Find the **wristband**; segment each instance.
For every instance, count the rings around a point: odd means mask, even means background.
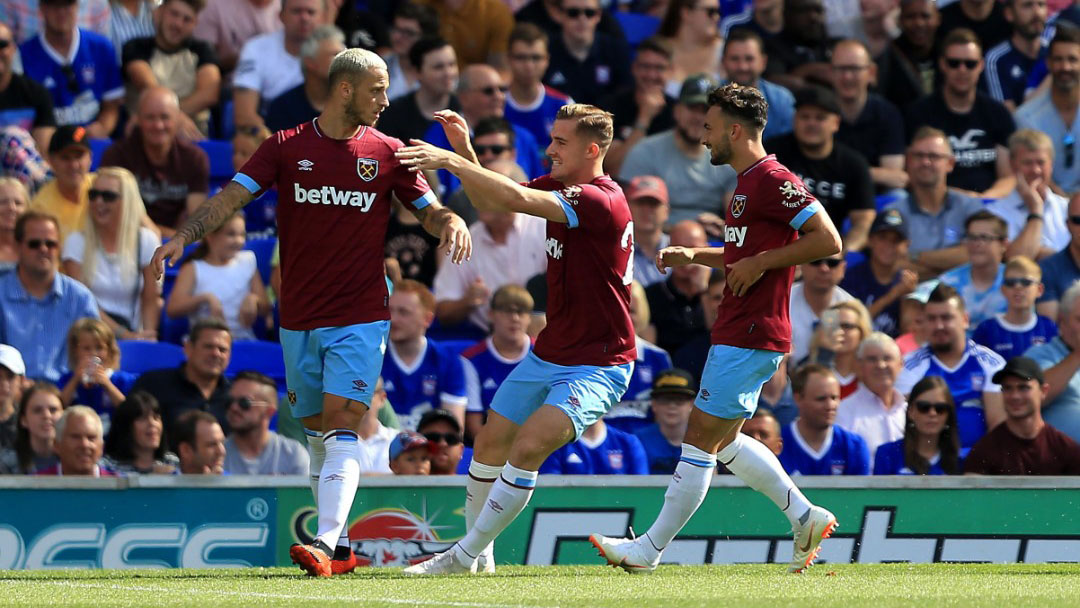
[[[1044,220],[1044,216],[1041,214],[1033,213],[1029,213],[1027,216],[1026,221],[1030,222],[1031,221],[1036,219],[1041,221]]]

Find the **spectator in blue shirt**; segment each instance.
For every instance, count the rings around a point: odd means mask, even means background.
[[[418,281],[405,279],[399,282],[389,300],[389,307],[391,318],[388,342],[382,370],[382,377],[389,402],[400,418],[403,429],[414,430],[422,415],[429,410],[442,408],[451,412],[463,427],[467,399],[462,359],[458,353],[424,336],[434,319],[435,300],[431,291]]]
[[[98,308],[93,295],[86,287],[74,280],[57,272],[59,261],[59,224],[55,217],[32,211],[22,215],[16,223],[15,234],[19,258],[14,271],[0,275],[0,343],[10,344],[22,353],[28,378],[56,383],[68,368],[67,335],[69,327],[80,318],[98,318]]]
[[[1046,0],[1009,0],[1004,3],[1004,15],[1012,27],[1011,37],[990,48],[985,55],[985,70],[983,74],[983,83],[990,96],[1004,105],[1013,112],[1024,100],[1024,93],[1027,86],[1028,75],[1037,69],[1044,72],[1048,45],[1042,37],[1047,24],[1048,12]]]
[[[607,425],[601,419],[585,430],[577,441],[565,445],[554,452],[539,469],[539,474],[588,475],[615,475],[619,474],[642,475],[649,473],[649,465],[644,448],[640,440],[635,436]]]
[[[914,271],[906,268],[909,241],[906,222],[901,214],[894,208],[877,214],[870,228],[868,239],[868,255],[865,260],[848,267],[839,286],[867,306],[875,330],[896,337],[900,332],[900,303],[903,297],[912,292],[917,285],[918,277]]]
[[[544,85],[542,79],[547,69],[550,57],[548,50],[548,38],[546,33],[538,27],[529,23],[519,23],[511,33],[509,39],[508,63],[510,75],[510,83],[506,98],[505,119],[512,124],[525,129],[533,136],[538,147],[537,154],[543,156],[550,141],[550,131],[560,107],[573,102],[570,97],[555,89]]]
[[[1043,291],[1041,270],[1036,262],[1025,256],[1015,256],[1006,264],[1001,289],[1007,302],[1007,310],[981,322],[972,335],[974,341],[995,351],[1006,360],[1022,355],[1032,346],[1047,343],[1057,335],[1057,326],[1053,321],[1035,312],[1035,300]]]
[[[912,389],[909,402],[904,437],[896,441],[880,445],[875,454],[873,475],[928,475],[960,474],[961,468],[959,453],[960,446],[956,407],[945,380],[938,376],[928,376],[916,384]]]
[[[20,45],[20,53],[25,73],[43,84],[52,96],[57,126],[73,125],[85,127],[91,138],[108,138],[116,126],[119,115],[119,109],[124,92],[117,52],[106,36],[77,27],[78,0],[45,0],[40,3],[43,27],[40,35],[30,38]]]
[[[767,59],[764,50],[764,43],[760,35],[749,29],[737,29],[731,32],[724,45],[722,56],[722,64],[729,80],[722,83],[734,82],[742,86],[748,86],[759,89],[767,100],[769,109],[768,120],[762,135],[763,140],[792,133],[795,109],[795,98],[791,91],[785,87],[767,80],[762,77],[766,70]]]
[[[1002,287],[1004,272],[1003,260],[1007,242],[1008,229],[1004,220],[986,210],[981,210],[965,219],[964,245],[969,262],[944,273],[940,278],[942,283],[952,286],[960,294],[970,318],[970,327],[975,327],[983,321],[1005,311],[1007,306]]]
[[[136,376],[130,372],[118,369],[120,361],[120,350],[113,331],[100,319],[85,318],[78,321],[72,325],[68,335],[68,353],[71,370],[63,375],[58,383],[62,390],[62,399],[66,405],[79,404],[91,407],[98,414],[107,435],[111,427],[111,418],[116,409],[124,400],[136,380]]]
[[[832,371],[818,364],[806,364],[794,372],[791,382],[794,398],[799,411],[799,417],[782,429],[783,449],[778,459],[789,474],[816,475],[869,475],[870,459],[866,442],[859,436],[834,425],[840,399],[840,385]]]
[[[652,385],[651,404],[655,423],[640,429],[635,434],[644,447],[648,463],[648,473],[656,475],[661,474],[668,475],[673,474],[681,456],[681,447],[698,387],[697,381],[690,373],[684,370],[674,368],[658,373]]]
[[[1036,361],[1044,371],[1049,388],[1041,407],[1042,415],[1046,422],[1075,440],[1080,440],[1080,301],[1080,281],[1069,287],[1061,297],[1059,324],[1060,333],[1046,344],[1033,346],[1023,355]]]
[[[437,409],[424,413],[417,426],[417,432],[428,441],[431,453],[430,475],[450,475],[467,473],[473,450],[464,446],[464,439],[461,426],[457,418],[447,410]]]
[[[1068,288],[1080,279],[1080,197],[1073,197],[1068,203],[1066,224],[1070,237],[1068,245],[1060,251],[1041,260],[1039,264],[1042,271],[1044,291],[1037,301],[1036,307],[1037,313],[1058,321],[1059,303]]]

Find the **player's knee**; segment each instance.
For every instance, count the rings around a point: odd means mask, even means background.
[[[348,408],[342,408],[331,411],[324,412],[322,422],[324,429],[348,429],[355,430],[359,429],[363,417],[367,410],[366,406],[362,404],[355,404]]]
[[[574,439],[573,434],[558,433],[558,436],[541,436],[535,435],[531,436],[521,435],[513,445],[509,459],[510,463],[517,467],[529,470],[537,470],[550,455],[561,446]]]

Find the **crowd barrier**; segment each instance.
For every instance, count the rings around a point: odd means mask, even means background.
[[[293,542],[309,540],[315,527],[315,513],[306,477],[203,477],[149,476],[114,479],[0,477],[0,569],[87,568],[198,568],[290,565],[288,549]],[[822,559],[827,562],[982,562],[1005,563],[1080,562],[1080,478],[878,477],[800,478],[799,482],[811,499],[833,510],[842,524],[835,535],[823,544]],[[528,508],[495,544],[499,563],[534,564],[600,564],[586,538],[592,532],[614,535],[645,531],[659,510],[669,477],[543,477]],[[365,566],[404,566],[447,548],[464,533],[463,478],[384,478],[363,478],[349,522],[351,544]],[[792,543],[788,523],[773,504],[732,477],[718,476],[703,506],[665,554],[665,561],[688,564],[781,563],[790,559]]]

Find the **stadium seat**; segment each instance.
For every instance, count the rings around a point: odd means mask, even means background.
[[[210,183],[212,187],[228,181],[235,173],[232,161],[232,141],[220,140],[208,140],[198,142],[199,146],[205,151],[209,159],[210,167]]]
[[[122,340],[118,342],[121,354],[121,360],[120,369],[136,374],[140,374],[146,371],[165,368],[176,367],[185,360],[183,349],[174,344],[162,342],[127,341]]]
[[[250,370],[261,372],[274,379],[280,387],[284,387],[285,377],[285,368],[281,344],[262,341],[235,341],[233,345],[230,363],[226,370],[226,374],[231,376],[241,371]]]
[[[628,42],[631,47],[636,48],[640,43],[654,34],[660,26],[660,19],[653,16],[623,11],[615,11],[614,15],[625,34]]]
[[[92,158],[91,171],[95,171],[100,165],[101,159],[105,151],[113,142],[109,139],[91,139],[89,140]]]
[[[271,265],[273,252],[277,241],[275,238],[262,238],[260,239],[250,239],[246,241],[244,248],[254,252],[256,257],[259,272],[264,284],[269,286],[270,276],[272,269]]]
[[[460,355],[464,350],[477,343],[477,340],[447,340],[439,342],[440,344],[452,350],[456,354]]]

